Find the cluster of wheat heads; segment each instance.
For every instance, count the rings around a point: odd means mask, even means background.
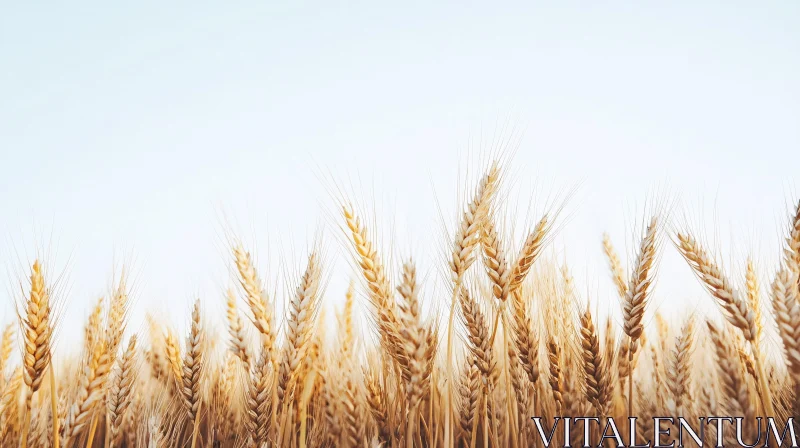
[[[621,320],[601,319],[586,297],[579,296],[568,268],[542,256],[556,229],[557,211],[543,215],[514,246],[498,207],[503,170],[491,163],[472,189],[447,244],[445,297],[434,298],[411,258],[392,268],[362,214],[347,202],[341,203],[339,220],[356,273],[336,314],[336,330],[327,327],[322,312],[326,263],[319,249],[311,249],[280,311],[246,248],[237,239],[231,243],[229,263],[235,282],[218,304],[225,307],[225,334],[212,334],[203,301],[195,301],[183,339],[170,324],[148,317],[144,332],[126,332],[131,293],[123,275],[115,281],[109,298],[99,300],[87,318],[81,355],[54,361],[53,344],[58,325],[58,298],[48,271],[36,260],[16,304],[18,321],[4,328],[0,350],[0,441],[3,447],[304,447],[309,446],[462,447],[541,446],[531,417],[595,416],[627,421],[627,416],[771,416],[782,419],[796,414],[800,400],[800,203],[795,211],[771,284],[763,290],[754,264],[748,260],[745,278],[733,280],[691,231],[670,232],[664,215],[645,216],[632,258],[624,264],[607,235],[597,247],[605,253],[619,299]],[[720,316],[689,316],[674,326],[649,307],[661,251],[678,250],[719,307]],[[767,356],[765,326],[775,330],[784,356]],[[354,326],[353,310],[359,300],[369,315],[369,329]],[[439,302],[435,312],[423,312],[423,297]],[[653,441],[652,425],[643,425],[638,436]],[[20,365],[13,365],[15,348],[21,347]],[[555,437],[560,447],[566,442],[560,431]],[[576,427],[571,436],[580,438],[584,432]]]

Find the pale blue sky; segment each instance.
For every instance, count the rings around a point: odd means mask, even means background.
[[[583,288],[604,300],[613,297],[599,243],[602,232],[609,231],[622,252],[631,239],[631,225],[655,190],[680,198],[679,212],[710,225],[741,264],[743,254],[755,250],[768,281],[788,201],[796,199],[800,155],[800,1],[773,2],[531,2],[479,4],[475,2],[317,2],[173,2],[8,4],[0,15],[0,245],[2,262],[13,274],[24,259],[51,234],[59,255],[53,265],[68,269],[71,284],[66,325],[77,330],[93,300],[104,291],[115,260],[133,259],[137,275],[137,309],[163,307],[177,323],[187,319],[190,300],[198,293],[215,308],[226,283],[221,217],[224,213],[261,255],[291,252],[295,264],[317,229],[331,227],[322,209],[333,207],[317,172],[328,172],[337,182],[363,184],[404,237],[392,247],[405,256],[410,250],[429,267],[431,246],[440,243],[434,190],[451,218],[458,170],[471,136],[491,133],[497,121],[525,128],[514,162],[517,185],[527,194],[531,184],[546,185],[533,193],[582,185],[572,203],[573,214],[554,246],[567,257]],[[657,292],[660,302],[708,300],[668,245]],[[339,300],[348,274],[337,240],[328,228],[329,258],[337,267],[327,292],[332,303]],[[13,318],[7,276],[3,276],[2,321]],[[270,277],[281,276],[278,266],[271,266]]]

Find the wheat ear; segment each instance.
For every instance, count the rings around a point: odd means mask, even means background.
[[[306,269],[290,303],[289,318],[287,322],[286,344],[279,367],[279,372],[277,390],[278,401],[282,404],[280,433],[282,434],[284,429],[293,433],[293,421],[284,412],[293,402],[295,383],[300,381],[299,375],[313,331],[319,303],[319,285],[321,273],[321,268],[319,257],[315,251],[309,255]]]
[[[541,251],[551,226],[547,215],[544,215],[528,236],[511,268],[510,283],[509,288],[512,299],[512,321],[511,328],[513,332],[512,337],[518,353],[521,364],[527,375],[530,382],[535,384],[539,376],[538,361],[538,339],[535,334],[528,310],[528,305],[522,293],[522,285]]]
[[[453,283],[453,287],[448,320],[446,358],[445,357],[446,370],[445,379],[447,387],[445,399],[444,443],[446,447],[452,446],[454,441],[453,420],[453,383],[455,379],[453,369],[453,324],[458,297],[461,292],[462,283],[464,275],[474,261],[473,252],[476,245],[479,241],[479,229],[491,205],[491,201],[497,189],[501,172],[499,164],[495,161],[481,179],[472,200],[468,204],[459,222],[455,233],[449,261]]]
[[[130,338],[128,346],[118,364],[116,374],[112,380],[109,388],[108,409],[110,437],[108,445],[112,448],[119,438],[119,432],[129,407],[133,398],[133,389],[136,379],[137,372],[136,349],[136,337],[135,335]]]
[[[317,378],[318,374],[316,370],[312,369],[304,379],[303,391],[301,395],[299,404],[300,408],[299,417],[300,422],[299,437],[299,448],[306,448],[307,440],[307,434],[308,412],[309,404],[311,400],[313,390],[314,390],[313,386]]]
[[[28,428],[31,417],[32,395],[40,388],[44,373],[51,361],[51,342],[53,331],[53,320],[51,314],[51,296],[46,284],[41,264],[36,259],[32,266],[30,278],[30,293],[23,313],[18,313],[23,332],[24,344],[24,350],[22,355],[23,365],[23,379],[26,387],[25,402],[25,417],[23,423],[21,447],[26,448],[27,444]]]
[[[611,380],[606,362],[603,358],[596,329],[593,322],[591,313],[587,307],[581,317],[581,348],[582,364],[586,385],[586,398],[593,406],[598,416],[605,416],[611,399]]]
[[[630,341],[628,353],[629,358],[628,399],[628,414],[633,416],[633,373],[634,369],[633,358],[638,349],[638,341],[644,330],[642,321],[648,301],[648,294],[653,282],[654,265],[656,257],[657,241],[657,231],[658,219],[654,216],[648,225],[641,243],[631,274],[622,307],[623,315],[623,328]]]
[[[485,316],[479,305],[470,293],[463,287],[460,297],[461,309],[461,313],[467,332],[467,338],[469,342],[469,347],[474,357],[474,361],[480,372],[485,383],[490,380],[494,367],[493,347],[489,343],[490,329]]]
[[[345,380],[344,389],[344,398],[343,402],[344,412],[344,427],[343,436],[346,447],[355,447],[359,446],[360,442],[362,419],[361,410],[357,386],[349,374]]]
[[[504,250],[498,236],[494,223],[492,219],[487,218],[484,221],[481,229],[480,238],[483,255],[484,264],[491,283],[493,297],[503,302],[508,298],[510,283],[510,271]]]
[[[181,349],[177,338],[172,329],[167,329],[164,336],[164,342],[165,356],[167,360],[167,364],[177,387],[182,389],[183,379],[183,361],[181,357]]]
[[[637,348],[637,343],[643,332],[642,320],[647,303],[648,295],[653,282],[654,263],[656,258],[657,238],[657,218],[653,216],[647,228],[634,264],[623,305],[623,329],[631,340],[630,352],[635,352]]]
[[[243,291],[251,312],[251,321],[261,335],[263,341],[262,346],[268,349],[270,354],[271,360],[274,354],[272,350],[275,339],[275,332],[273,322],[272,308],[266,294],[263,290],[263,286],[252,261],[250,253],[245,251],[241,245],[236,245],[233,249],[234,260],[239,276],[239,283]]]
[[[403,265],[401,284],[397,288],[401,300],[399,306],[399,319],[402,325],[401,336],[404,340],[405,350],[409,358],[409,374],[406,380],[406,390],[409,409],[406,431],[406,444],[408,448],[412,448],[418,417],[418,407],[420,402],[430,386],[430,376],[433,370],[437,338],[433,327],[422,322],[415,265],[411,259]]]
[[[500,318],[505,316],[505,303],[508,297],[510,282],[510,271],[503,246],[497,234],[493,218],[487,216],[482,223],[480,236],[484,265],[489,278],[493,296],[500,301],[498,308],[494,314],[494,320],[491,326],[491,335],[488,343],[492,348],[500,325]],[[502,370],[506,375],[506,385],[511,381],[507,374],[507,363],[502,363]],[[507,430],[503,432],[507,435],[511,431]],[[492,418],[496,417],[493,411]]]
[[[797,270],[790,267],[779,271],[772,285],[772,300],[773,310],[778,330],[783,346],[786,359],[786,365],[789,373],[796,383],[800,383],[800,294],[797,287],[798,279]]]
[[[678,233],[678,249],[703,283],[711,295],[715,298],[723,310],[726,318],[731,324],[741,330],[746,340],[750,341],[754,340],[756,332],[754,313],[749,308],[747,303],[733,287],[718,265],[711,259],[705,250],[691,235]]]
[[[560,416],[563,409],[563,390],[562,361],[561,348],[552,336],[548,336],[547,344],[548,354],[548,378],[555,405],[556,416]]]
[[[512,329],[513,340],[518,352],[520,362],[531,383],[535,385],[540,374],[539,367],[539,341],[528,308],[527,302],[518,288],[512,295],[512,319],[513,317]]]
[[[728,398],[728,403],[736,408],[727,410],[734,415],[744,415],[746,420],[750,420],[754,414],[754,409],[751,401],[749,389],[745,380],[742,376],[742,371],[736,360],[733,350],[730,344],[729,339],[718,325],[709,320],[707,324],[709,335],[715,350],[720,379],[725,393]]]
[[[342,351],[346,351],[348,352],[352,350],[351,346],[355,339],[354,335],[353,318],[354,299],[355,287],[355,283],[352,279],[345,294],[345,302],[342,310],[340,322],[341,346]]]
[[[747,259],[745,278],[745,282],[747,297],[750,308],[753,311],[756,330],[755,340],[760,342],[763,334],[763,318],[760,288],[754,264],[752,258]]]
[[[367,230],[350,205],[344,205],[343,212],[347,229],[355,251],[356,260],[367,286],[368,296],[376,314],[376,321],[380,330],[381,344],[386,351],[391,354],[394,360],[401,366],[406,365],[405,356],[402,352],[401,338],[398,332],[399,325],[396,313],[396,305],[392,298],[390,283],[386,275],[384,266],[373,244],[368,237]]]
[[[284,404],[284,399],[287,388],[297,373],[302,361],[305,356],[305,351],[312,334],[319,303],[319,285],[321,273],[321,268],[317,254],[312,252],[309,256],[307,266],[289,306],[289,318],[287,322],[286,339],[286,346],[282,356],[278,386],[278,397],[280,402]]]
[[[682,416],[686,411],[685,407],[687,403],[691,403],[691,372],[694,335],[694,319],[690,317],[683,325],[680,335],[675,338],[675,346],[670,355],[667,368],[667,384],[675,402],[676,409],[678,416]]]
[[[2,339],[0,343],[0,391],[4,390],[5,386],[5,379],[6,367],[9,359],[14,348],[15,326],[13,323],[7,325],[4,330],[2,335]]]
[[[734,290],[730,282],[719,267],[708,255],[699,243],[689,235],[679,233],[677,237],[679,250],[701,280],[711,295],[716,298],[723,311],[726,318],[732,325],[740,329],[745,339],[749,342],[753,352],[753,356],[761,394],[760,398],[767,416],[775,416],[771,392],[767,384],[760,344],[757,338],[758,332],[754,312],[748,305],[747,301],[743,299],[738,291]]]
[[[460,428],[466,439],[469,439],[476,421],[476,417],[478,410],[478,404],[480,400],[481,382],[481,375],[476,363],[472,354],[468,354],[465,367],[459,382],[458,389],[460,401],[459,412],[459,422]]]
[[[205,334],[201,321],[200,300],[195,301],[192,313],[192,317],[190,333],[187,339],[186,352],[183,359],[182,382],[181,394],[184,406],[188,416],[193,425],[192,448],[196,447],[196,442],[199,420],[199,408],[201,404],[201,377],[203,365],[203,354]]]
[[[23,370],[19,368],[15,369],[9,380],[7,381],[0,397],[0,441],[4,446],[12,444],[11,440],[20,428],[19,413],[19,399],[23,381]]]
[[[63,445],[66,447],[92,419],[96,405],[102,401],[106,391],[104,382],[109,365],[107,361],[108,355],[105,339],[96,340],[94,347],[88,347],[86,363],[81,374],[78,394],[68,412],[63,426],[62,439]]]
[[[800,266],[800,202],[799,200],[791,219],[790,226],[788,235],[786,239],[786,247],[784,250],[784,255],[786,266],[793,266],[796,271]]]
[[[251,360],[245,331],[243,322],[236,305],[236,297],[231,289],[226,290],[226,318],[227,328],[230,339],[230,351],[241,360],[244,365],[249,368]]]
[[[270,394],[271,387],[270,380],[271,369],[269,363],[269,351],[264,349],[253,367],[248,377],[248,391],[246,403],[246,425],[251,439],[255,446],[261,446],[267,442],[270,418],[269,417],[271,405]]]
[[[117,353],[126,327],[129,302],[129,297],[127,289],[125,273],[120,278],[115,292],[109,306],[108,321],[105,335],[108,354],[108,362],[113,364],[116,360]]]
[[[628,295],[628,283],[626,282],[625,275],[620,259],[611,241],[610,236],[604,232],[602,241],[604,253],[608,261],[612,279],[617,289],[619,297],[624,301]]]

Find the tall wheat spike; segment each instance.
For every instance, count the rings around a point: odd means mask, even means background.
[[[686,320],[683,326],[680,333],[675,339],[675,346],[669,357],[667,372],[667,383],[675,403],[677,414],[680,416],[686,415],[687,407],[687,403],[691,403],[692,354],[694,347],[694,319],[691,317]]]
[[[16,436],[20,429],[21,423],[19,420],[19,402],[20,394],[23,382],[23,369],[18,367],[7,381],[0,397],[0,442],[5,446],[10,446],[15,445],[11,440]]]
[[[261,446],[267,442],[270,421],[269,416],[271,408],[270,393],[271,388],[270,379],[271,370],[269,364],[269,351],[264,349],[255,364],[252,368],[249,376],[248,391],[246,406],[246,424],[251,442],[256,446]]]
[[[788,235],[786,239],[786,245],[784,252],[785,264],[788,266],[792,266],[796,269],[800,268],[800,202],[799,200],[791,219]]]
[[[268,349],[271,357],[274,355],[273,346],[275,339],[272,309],[270,302],[267,297],[260,279],[254,266],[249,252],[246,252],[241,245],[236,245],[233,249],[234,260],[239,276],[239,283],[244,293],[244,295],[251,312],[251,320],[253,324],[260,333],[263,340],[263,346]]]
[[[226,319],[227,327],[230,339],[230,351],[238,357],[245,366],[249,366],[251,361],[249,352],[248,341],[241,316],[239,314],[236,304],[236,297],[232,290],[228,289],[226,293]]]
[[[711,295],[716,298],[718,303],[723,310],[726,318],[730,323],[741,330],[744,337],[750,344],[753,350],[755,367],[761,393],[761,401],[768,416],[775,416],[771,392],[767,384],[765,371],[763,367],[763,358],[759,342],[757,338],[758,332],[755,313],[750,308],[746,300],[742,298],[739,292],[734,290],[730,282],[719,267],[693,237],[680,233],[677,236],[679,250],[701,280]]]
[[[25,448],[27,444],[28,428],[31,416],[33,394],[40,389],[45,370],[50,366],[52,353],[53,317],[51,313],[51,295],[46,285],[42,266],[36,259],[31,267],[30,284],[30,292],[26,303],[23,312],[18,313],[24,340],[24,344],[22,356],[23,364],[23,378],[26,388],[24,413],[25,417],[23,422],[21,446]]]
[[[81,372],[78,394],[69,409],[64,424],[62,432],[62,444],[66,447],[76,438],[82,429],[91,422],[96,407],[103,399],[106,392],[104,381],[109,367],[106,340],[102,338],[94,342],[94,346],[87,348],[85,364]]]
[[[503,247],[492,219],[485,219],[481,228],[480,237],[484,263],[486,267],[486,271],[491,282],[493,297],[503,302],[508,298],[510,286],[510,274],[511,274]]]
[[[607,364],[600,349],[598,334],[594,325],[591,312],[587,308],[581,317],[582,366],[586,384],[586,398],[592,405],[598,416],[606,416],[611,397],[611,380]]]
[[[451,446],[454,440],[453,413],[454,390],[453,385],[454,380],[453,363],[453,324],[458,297],[461,292],[463,278],[468,269],[474,261],[473,250],[479,242],[479,230],[491,206],[491,201],[497,190],[501,172],[499,163],[495,162],[490,167],[487,172],[481,179],[474,195],[462,215],[455,233],[449,262],[453,284],[453,291],[450,303],[446,344],[446,369],[445,380],[447,384],[447,391],[445,395],[444,442],[445,446]]]
[[[797,286],[798,278],[797,270],[791,267],[779,271],[772,285],[772,304],[779,335],[783,345],[786,361],[786,365],[790,375],[794,378],[795,382],[800,383],[800,293]]]
[[[187,339],[186,350],[183,360],[181,377],[182,381],[181,394],[183,404],[189,419],[193,424],[192,448],[195,448],[199,419],[199,413],[201,402],[201,379],[204,362],[204,347],[205,333],[202,324],[200,310],[200,299],[195,301],[193,309],[190,333]]]
[[[293,388],[296,381],[301,381],[298,377],[314,327],[319,303],[319,286],[321,271],[319,257],[315,251],[309,255],[307,266],[289,306],[289,318],[287,322],[286,343],[279,369],[279,375],[277,389],[278,402],[283,403],[283,409],[287,409],[294,397],[287,397],[287,388]],[[293,422],[282,411],[281,418],[281,426],[294,433],[293,428],[289,425]]]
[[[407,401],[409,408],[405,438],[407,447],[413,446],[418,416],[418,408],[423,397],[430,389],[430,376],[433,371],[437,338],[433,327],[422,322],[415,265],[411,259],[403,265],[402,280],[397,289],[401,299],[399,306],[399,319],[402,326],[401,333],[405,346],[405,351],[409,358],[409,376],[406,380],[406,387]]]
[[[608,234],[604,233],[602,242],[605,255],[606,255],[612,275],[612,279],[617,289],[619,297],[624,300],[628,297],[628,284],[626,281],[625,274],[619,257]]]
[[[763,317],[759,282],[754,263],[752,259],[748,257],[746,265],[745,283],[748,302],[750,309],[753,310],[756,330],[755,341],[761,341],[764,327],[764,319]]]
[[[284,401],[285,391],[291,380],[296,374],[305,355],[305,351],[311,337],[319,304],[319,287],[321,268],[317,254],[313,252],[308,256],[308,264],[289,306],[289,316],[286,335],[287,341],[280,366],[280,376],[278,386],[278,395],[280,402]]]
[[[0,391],[5,387],[5,374],[7,369],[8,361],[13,351],[15,335],[15,328],[14,324],[8,324],[3,331],[0,341],[0,378]]]
[[[749,389],[745,380],[742,376],[741,368],[737,365],[735,356],[729,340],[725,335],[719,326],[711,321],[707,321],[708,332],[716,353],[719,375],[724,391],[727,397],[729,412],[733,415],[743,415],[747,421],[751,420],[754,415],[754,408],[751,401]]]
[[[563,390],[562,363],[561,348],[552,336],[548,336],[547,346],[548,352],[549,382],[555,404],[555,415],[561,416],[563,408]]]
[[[118,364],[115,376],[112,380],[109,388],[108,407],[109,429],[110,433],[109,446],[113,448],[116,442],[118,441],[125,417],[128,410],[133,399],[133,389],[137,378],[136,336],[132,336],[129,341],[128,346]]]
[[[633,416],[633,373],[635,366],[633,362],[635,354],[638,350],[638,341],[644,330],[642,321],[653,281],[654,270],[654,264],[656,260],[658,218],[653,216],[646,229],[645,234],[641,241],[638,253],[633,265],[625,296],[622,302],[623,322],[623,328],[629,339],[628,358],[629,372],[628,385],[628,414]]]
[[[630,352],[637,352],[637,343],[643,332],[643,326],[642,321],[648,297],[653,281],[653,270],[656,257],[657,241],[657,231],[658,223],[657,218],[653,217],[648,225],[641,243],[631,274],[623,306],[623,329],[631,340]]]

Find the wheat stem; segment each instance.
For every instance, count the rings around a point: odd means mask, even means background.
[[[53,424],[53,448],[59,448],[60,444],[59,431],[58,404],[58,398],[57,385],[52,358],[49,371],[49,375],[51,394],[51,408]]]
[[[91,448],[92,446],[96,430],[98,423],[98,416],[94,415],[91,422],[89,435],[88,435],[86,444],[86,448]]]

